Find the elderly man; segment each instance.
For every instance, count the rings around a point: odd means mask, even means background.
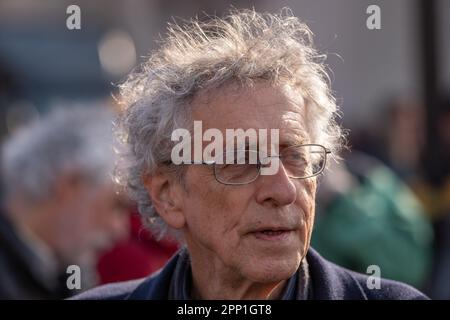
[[[107,110],[96,108],[67,108],[54,111],[49,115],[14,133],[4,144],[2,156],[2,167],[4,199],[4,207],[0,215],[0,299],[50,299],[64,298],[80,291],[70,289],[87,289],[92,283],[97,255],[126,235],[128,217],[125,199],[117,194],[111,176],[115,164],[111,126],[113,114]],[[74,264],[80,267],[79,282],[73,281],[74,287],[68,287],[67,280],[72,272],[67,273],[68,266]]]
[[[154,53],[140,71],[133,75],[120,87],[125,109],[117,130],[131,152],[122,158],[128,165],[118,178],[129,187],[145,220],[152,229],[175,236],[185,245],[160,272],[144,279],[97,288],[80,295],[80,299],[393,299],[419,299],[427,297],[405,284],[383,280],[374,285],[367,276],[351,272],[326,261],[309,246],[314,219],[317,179],[325,168],[327,158],[336,154],[342,140],[341,130],[334,120],[337,108],[328,84],[322,56],[312,46],[312,32],[288,11],[277,15],[257,13],[251,10],[233,11],[224,19],[216,18],[203,22],[195,20],[184,26],[173,25],[160,50]],[[200,142],[194,136],[200,125],[203,133]],[[229,139],[228,130],[234,130],[235,136]],[[232,143],[241,138],[241,143]]]

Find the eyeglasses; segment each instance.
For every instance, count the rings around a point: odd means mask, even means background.
[[[208,161],[185,163],[188,164],[197,164],[212,165],[214,170],[215,179],[220,183],[227,185],[241,185],[248,184],[256,180],[261,174],[261,169],[265,167],[272,167],[272,161],[281,161],[288,177],[295,179],[309,179],[322,173],[326,166],[327,155],[332,152],[320,144],[304,144],[288,147],[282,150],[279,155],[269,156],[262,158],[259,152],[254,150],[236,150],[223,153],[223,161],[216,163],[216,161]]]

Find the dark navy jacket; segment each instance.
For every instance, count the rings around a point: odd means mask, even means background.
[[[425,295],[410,286],[394,281],[386,280],[382,279],[380,289],[369,289],[367,285],[368,276],[354,272],[338,266],[326,260],[315,251],[310,248],[307,255],[314,299],[321,300],[341,300],[345,299],[360,300],[395,299],[428,299]],[[72,298],[75,299],[135,299],[139,300],[146,299],[153,299],[166,300],[168,297],[168,292],[171,278],[177,262],[178,254],[176,254],[161,270],[147,278],[105,285],[92,289]]]

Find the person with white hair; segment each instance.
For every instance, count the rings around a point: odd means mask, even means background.
[[[155,51],[141,69],[133,72],[121,86],[121,100],[125,109],[115,130],[129,152],[122,154],[122,167],[117,172],[117,180],[128,187],[131,195],[137,202],[144,220],[153,231],[174,236],[183,246],[161,271],[144,279],[98,287],[79,295],[77,299],[331,299],[426,299],[423,294],[405,284],[380,279],[380,287],[372,288],[367,276],[355,273],[328,262],[310,247],[315,211],[315,195],[319,177],[326,167],[327,158],[336,158],[344,140],[343,131],[335,120],[339,110],[331,92],[323,56],[314,48],[310,29],[287,9],[278,14],[258,13],[253,10],[232,10],[225,18],[211,17],[206,20],[195,19],[183,25],[172,24],[159,50]],[[204,132],[200,140],[195,138],[195,129],[201,125]],[[237,143],[229,142],[228,132],[234,132]],[[268,139],[268,131],[276,133]]]
[[[57,299],[67,297],[79,291],[70,291],[66,283],[70,273],[66,273],[68,266],[73,265],[80,267],[81,287],[76,289],[85,289],[89,285],[88,276],[94,272],[97,256],[127,234],[128,230],[127,202],[125,196],[117,194],[117,187],[113,182],[112,175],[116,160],[113,144],[112,125],[113,113],[105,108],[96,107],[88,108],[75,107],[71,108],[66,107],[53,110],[50,114],[15,132],[3,143],[2,151],[3,209],[0,215],[0,299]]]

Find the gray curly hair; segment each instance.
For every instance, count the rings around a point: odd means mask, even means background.
[[[326,56],[314,49],[311,30],[287,9],[283,9],[279,14],[258,13],[253,10],[233,10],[224,18],[211,17],[206,21],[194,19],[182,25],[169,23],[168,34],[158,50],[152,53],[147,61],[120,86],[119,102],[123,104],[124,109],[116,125],[117,136],[127,152],[122,152],[121,161],[116,173],[116,181],[127,187],[131,196],[136,202],[146,225],[162,238],[170,229],[155,210],[141,179],[170,160],[171,150],[174,145],[171,139],[172,131],[178,128],[192,128],[191,113],[191,101],[199,92],[218,88],[229,83],[251,86],[255,81],[263,80],[275,85],[281,85],[302,96],[306,113],[309,133],[312,140],[325,145],[335,153],[342,143],[342,130],[335,121],[338,111],[335,99],[331,93],[329,79],[324,61]]]

